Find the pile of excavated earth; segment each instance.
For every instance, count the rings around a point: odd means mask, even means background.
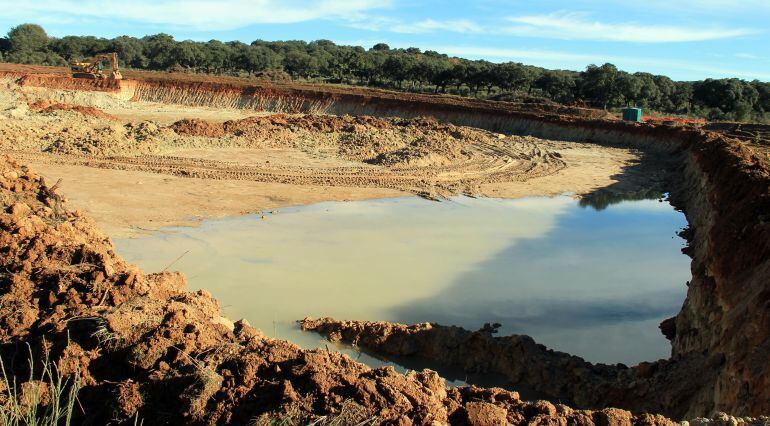
[[[687,419],[698,425],[768,424],[770,407],[770,174],[766,154],[756,144],[692,127],[628,124],[577,111],[528,111],[512,105],[371,91],[282,86],[254,87],[242,84],[148,78],[124,82],[88,82],[36,73],[5,73],[0,91],[0,159],[0,355],[4,380],[0,380],[0,415],[35,408],[52,411],[71,403],[74,424],[453,424],[664,425]],[[162,176],[150,191],[141,189],[140,207],[147,211],[166,182],[176,194],[208,187],[211,202],[226,204],[228,185],[237,192],[320,192],[293,201],[376,196],[362,189],[427,195],[550,195],[544,188],[581,194],[659,186],[688,218],[685,253],[692,258],[692,276],[681,312],[661,324],[661,331],[672,342],[672,357],[633,366],[592,364],[574,356],[549,350],[526,336],[494,336],[494,325],[475,332],[436,324],[407,325],[305,318],[301,327],[388,357],[413,356],[470,371],[496,374],[514,384],[547,396],[549,401],[524,401],[516,392],[471,386],[451,387],[430,370],[401,374],[390,368],[373,369],[329,350],[304,350],[291,343],[268,337],[245,322],[224,318],[216,301],[206,291],[186,292],[184,275],[165,271],[148,275],[123,261],[87,213],[70,208],[62,195],[72,185],[76,208],[82,206],[77,183],[57,182],[59,174],[86,179],[92,173],[100,192],[129,175],[132,184],[115,188],[126,193],[141,180]],[[182,198],[170,202],[185,211],[190,200]],[[112,209],[129,210],[132,203],[121,202]]]

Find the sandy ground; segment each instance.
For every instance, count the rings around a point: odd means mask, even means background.
[[[254,182],[239,180],[215,180],[179,177],[147,172],[104,169],[81,166],[48,164],[32,161],[32,167],[52,182],[63,178],[60,192],[66,196],[73,207],[80,209],[96,220],[102,229],[115,238],[128,237],[170,226],[183,226],[196,225],[202,219],[217,218],[326,201],[348,201],[413,195],[407,192],[381,188],[335,187]],[[567,193],[582,194],[617,183],[617,176],[625,167],[638,159],[638,155],[625,149],[600,147],[591,145],[579,145],[562,153],[569,167],[555,174],[522,182],[496,183],[482,186],[482,195],[494,197],[516,198],[530,196],[549,196]],[[272,152],[270,156],[274,161],[280,161],[281,153]],[[205,154],[199,151],[193,154]]]
[[[108,112],[124,122],[129,122],[150,120],[165,125],[173,123],[179,120],[193,116],[211,121],[224,121],[244,118],[255,114],[253,112],[248,114],[243,111],[232,109],[224,109],[198,108],[183,106],[156,104],[148,104],[146,108],[111,108]]]
[[[148,172],[125,171],[66,165],[38,164],[32,161],[32,166],[50,182],[63,178],[60,193],[70,200],[70,205],[89,214],[108,235],[117,238],[134,236],[169,226],[192,226],[204,219],[254,213],[283,207],[335,200],[357,200],[411,195],[399,191],[375,188],[301,186],[275,183],[267,183],[236,180],[214,180],[176,177]]]
[[[439,199],[458,194],[494,197],[548,196],[569,193],[579,196],[601,188],[634,189],[648,181],[650,172],[634,172],[642,161],[641,154],[632,150],[585,143],[570,143],[506,135],[417,119],[412,121],[324,116],[288,116],[247,113],[240,110],[222,110],[119,100],[102,93],[23,88],[6,79],[0,89],[0,150],[30,164],[50,182],[62,179],[60,192],[114,237],[128,237],[170,226],[193,225],[202,220],[319,202],[420,195]],[[113,119],[84,112],[57,110],[56,104],[84,106],[111,115]],[[43,111],[27,106],[42,99],[55,108]]]
[[[646,161],[639,152],[623,148],[601,146],[596,144],[560,143],[558,149],[568,167],[553,174],[520,182],[506,182],[481,185],[482,194],[489,197],[516,198],[531,196],[552,196],[564,194],[572,194],[579,196],[607,187],[617,187],[622,191],[626,190],[631,191],[647,184],[647,177],[637,175],[628,169],[641,164],[651,168],[655,168],[651,161]]]

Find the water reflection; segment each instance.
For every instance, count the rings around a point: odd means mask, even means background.
[[[680,253],[683,241],[675,236],[675,231],[684,225],[684,218],[667,204],[654,201],[625,202],[603,212],[573,208],[560,215],[558,224],[537,238],[519,239],[486,261],[454,279],[453,284],[442,291],[422,300],[406,302],[393,315],[406,322],[431,321],[477,329],[485,322],[501,322],[500,334],[528,334],[550,347],[582,356],[589,360],[608,363],[623,362],[628,364],[669,356],[669,345],[657,328],[657,323],[679,311],[686,290],[684,283],[689,277],[688,259]]]
[[[586,195],[578,202],[581,207],[591,207],[598,211],[604,210],[610,206],[626,201],[655,200],[661,200],[665,197],[665,192],[655,189],[643,189],[636,191],[617,192],[603,189],[601,189]]]
[[[299,331],[293,321],[307,316],[407,322],[434,321],[477,329],[485,322],[495,321],[504,324],[501,333],[525,333],[556,349],[571,351],[594,361],[631,363],[667,355],[668,345],[657,330],[657,323],[676,312],[684,297],[684,282],[689,277],[688,259],[678,252],[682,241],[674,237],[676,230],[684,225],[684,218],[665,203],[646,201],[622,203],[602,212],[582,209],[575,200],[567,197],[508,200],[459,198],[438,204],[415,198],[343,203],[326,203],[284,210],[261,221],[260,215],[206,222],[199,228],[177,228],[143,238],[115,241],[120,253],[146,270],[160,270],[186,250],[190,252],[173,266],[187,274],[190,289],[207,288],[222,303],[225,313],[232,318],[245,318],[265,332],[309,348],[327,345],[319,336]],[[346,348],[347,352],[372,365],[382,365],[382,361]]]

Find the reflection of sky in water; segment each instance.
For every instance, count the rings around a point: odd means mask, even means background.
[[[668,356],[669,346],[658,330],[657,323],[677,312],[683,301],[690,260],[679,252],[682,242],[674,234],[686,221],[666,203],[639,201],[620,203],[600,212],[581,208],[569,197],[508,200],[459,198],[437,204],[416,198],[321,204],[284,210],[263,220],[253,215],[204,223],[200,228],[175,228],[147,237],[115,242],[123,256],[149,271],[162,269],[184,252],[190,251],[171,267],[187,273],[190,289],[206,288],[222,303],[225,313],[232,318],[245,318],[265,332],[305,346],[325,345],[316,335],[300,332],[292,322],[305,316],[407,322],[432,321],[477,329],[485,322],[502,322],[501,334],[523,333],[552,348],[571,352],[592,361],[633,363]],[[362,361],[379,364],[364,355]]]

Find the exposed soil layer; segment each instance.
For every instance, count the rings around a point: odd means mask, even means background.
[[[102,111],[97,108],[79,105],[67,104],[49,100],[43,100],[41,99],[29,105],[30,109],[31,109],[46,113],[50,113],[56,111],[74,111],[86,115],[109,120],[114,120],[117,118]]]
[[[650,407],[680,419],[722,411],[743,415],[770,413],[770,187],[767,160],[743,142],[689,127],[642,125],[588,118],[581,112],[564,115],[502,103],[336,87],[253,85],[241,81],[137,74],[138,81],[101,86],[60,77],[29,77],[24,84],[58,88],[96,90],[138,100],[204,106],[402,117],[432,116],[426,135],[447,123],[554,140],[629,145],[678,163],[678,177],[669,184],[673,202],[684,211],[691,226],[685,231],[693,274],[681,312],[660,326],[672,343],[672,359],[630,368],[587,365],[574,357],[546,352],[520,337],[499,340],[459,330],[425,333],[418,327],[326,322],[331,331],[376,349],[390,341],[429,351],[456,339],[471,359],[487,363],[487,368],[535,384],[538,373],[552,378],[542,384],[549,392],[599,407],[617,403],[638,413]],[[352,400],[393,420],[403,415],[419,423],[504,414],[488,405],[470,405],[479,399],[504,409],[509,422],[629,423],[631,414],[621,411],[577,415],[557,406],[542,420],[526,413],[538,404],[520,403],[513,393],[465,388],[447,391],[430,372],[401,376],[389,370],[370,370],[339,355],[318,351],[303,351],[287,343],[264,338],[242,323],[229,328],[209,295],[183,293],[181,276],[167,273],[145,276],[115,258],[107,241],[85,220],[62,210],[57,197],[35,177],[8,162],[11,172],[4,179],[4,266],[8,272],[2,276],[3,308],[3,355],[17,373],[26,367],[11,356],[21,342],[30,342],[39,353],[44,335],[56,359],[63,357],[66,365],[80,365],[86,387],[81,398],[99,420],[114,415],[127,420],[138,406],[148,413],[177,412],[194,421],[242,421],[288,402],[318,413],[341,409],[342,400]],[[52,161],[105,161],[104,148],[125,147],[113,163],[127,169],[148,167],[168,174],[192,164],[207,173],[239,176],[232,164],[172,158],[158,160],[138,155],[143,148],[157,154],[156,129],[136,124],[110,129],[128,143],[101,145],[93,127],[84,136],[48,144],[51,153],[40,153],[39,138],[28,139],[23,155],[49,155]],[[334,154],[359,161],[356,178],[376,166],[396,173],[414,167],[404,158],[426,160],[424,171],[443,170],[451,176],[453,161],[467,154],[426,137],[431,155],[423,155],[424,142],[413,133],[399,145],[371,154],[377,140],[366,141],[362,151],[356,143],[327,145]],[[259,119],[227,123],[178,123],[177,129],[156,127],[163,140],[200,137],[200,143],[237,140],[239,131],[251,135],[268,125]],[[525,159],[517,151],[492,158],[515,158],[513,167],[560,160],[541,139],[530,148],[516,135],[508,148],[524,146]],[[481,170],[466,169],[448,183],[432,174],[420,190],[473,191]],[[505,358],[512,352],[520,357],[492,361],[466,344],[468,339]],[[306,132],[304,124],[286,119],[269,139],[288,131]],[[480,160],[501,145],[469,144]],[[508,173],[509,162],[460,161],[462,165],[483,163]],[[381,120],[359,123],[351,117],[346,124],[361,125],[364,133]],[[107,394],[132,404],[98,403]],[[661,422],[662,417],[631,417],[637,423]],[[244,175],[261,177],[265,169],[256,166]],[[406,173],[406,187],[415,192],[415,180]],[[294,177],[284,169],[275,168],[272,175]],[[452,354],[436,352],[435,357],[452,362]],[[217,134],[217,138],[184,134]],[[336,170],[330,175],[351,178]],[[495,135],[484,133],[484,144]],[[16,108],[8,116],[25,114]],[[75,114],[85,120],[99,119]]]
[[[506,111],[538,111],[592,118],[607,118],[606,111],[547,102],[543,103],[486,101],[451,95],[425,95],[351,86],[340,86],[270,81],[258,78],[250,79],[222,76],[211,76],[196,74],[127,70],[122,72],[126,80],[119,82],[70,79],[71,72],[68,68],[24,65],[0,63],[0,75],[26,77],[26,85],[52,88],[109,91],[127,91],[138,98],[157,96],[176,96],[179,103],[223,102],[227,97],[270,98],[283,99],[297,107],[316,105],[330,106],[330,102],[346,104],[349,99],[362,104],[383,99],[393,100],[393,105],[400,103],[408,107],[418,109],[427,105],[444,105]],[[252,101],[245,104],[252,106],[266,106],[266,102]],[[146,90],[137,90],[135,86],[146,84]],[[334,110],[338,114],[347,112]]]
[[[33,171],[3,156],[0,160],[0,195],[3,209],[0,215],[1,266],[5,272],[0,277],[0,352],[7,373],[23,382],[30,369],[24,355],[29,344],[39,372],[46,355],[56,365],[59,374],[77,377],[82,385],[75,410],[75,424],[133,424],[138,417],[154,424],[246,424],[265,415],[278,419],[284,413],[303,413],[307,418],[339,412],[352,403],[376,423],[401,424],[464,424],[485,425],[512,424],[663,425],[673,424],[661,415],[635,414],[620,410],[583,411],[543,401],[526,403],[514,392],[473,387],[447,388],[440,376],[430,371],[400,375],[391,368],[371,369],[335,352],[301,349],[291,343],[268,338],[244,322],[232,322],[221,316],[217,302],[205,291],[185,292],[185,279],[180,273],[164,272],[146,275],[117,257],[110,242],[89,219],[67,209],[61,196]],[[7,403],[7,389],[0,389],[0,403]]]
[[[666,413],[674,418],[681,418],[685,415],[681,408],[690,404],[689,398],[713,380],[709,373],[712,369],[706,356],[689,357],[678,361],[663,360],[653,363],[645,362],[631,368],[624,365],[591,364],[579,357],[551,350],[525,335],[494,336],[492,327],[473,332],[457,327],[426,323],[409,325],[380,322],[338,321],[331,318],[315,319],[305,318],[301,323],[304,330],[322,333],[332,341],[349,343],[380,355],[395,357],[419,356],[445,366],[461,366],[466,372],[501,375],[516,386],[546,395],[552,400],[580,407],[623,407],[638,412]]]
[[[767,164],[770,164],[770,124],[757,124],[729,122],[717,122],[705,124],[704,129],[722,133],[732,138],[740,139],[745,142],[748,146],[759,154],[759,158]]]

